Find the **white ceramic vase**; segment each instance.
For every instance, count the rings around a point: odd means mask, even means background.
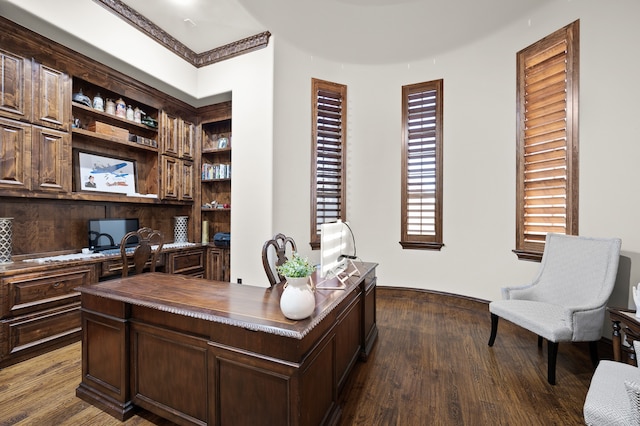
[[[299,278],[291,277],[286,277],[286,285],[280,300],[280,307],[283,314],[288,318],[294,320],[300,320],[309,317],[313,312],[315,308],[315,295],[309,284],[309,277],[303,277]]]

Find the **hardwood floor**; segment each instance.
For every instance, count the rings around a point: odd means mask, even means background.
[[[342,425],[583,425],[582,406],[593,373],[586,344],[559,344],[556,386],[550,386],[546,380],[546,344],[543,350],[538,349],[536,336],[505,321],[500,322],[497,339],[493,349],[487,346],[491,324],[486,303],[448,295],[388,288],[378,288],[377,315],[379,338],[367,362],[357,364],[342,394]],[[81,377],[80,343],[75,343],[36,358],[0,370],[0,425],[122,425],[119,421],[74,396]],[[128,425],[168,425],[173,424],[143,410],[123,424]],[[610,348],[602,344],[601,357],[611,359]]]

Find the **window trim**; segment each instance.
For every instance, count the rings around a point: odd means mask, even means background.
[[[319,222],[318,213],[318,139],[319,135],[318,116],[318,91],[326,91],[338,94],[341,100],[340,123],[340,157],[339,161],[340,167],[340,179],[341,183],[340,192],[340,204],[338,217],[334,218],[346,221],[347,201],[346,181],[347,159],[347,86],[342,84],[312,78],[312,88],[311,92],[312,108],[311,164],[310,231],[310,247],[315,250],[320,248],[320,235],[318,227]]]
[[[525,62],[527,58],[537,55],[561,42],[566,42],[566,78],[565,82],[566,98],[565,128],[566,136],[565,146],[566,150],[566,184],[565,233],[569,235],[578,235],[579,178],[579,25],[579,19],[538,41],[517,53],[517,86],[516,91],[517,101],[516,122],[517,130],[516,139],[517,143],[516,162],[516,247],[513,251],[519,259],[540,261],[544,248],[544,235],[541,241],[525,241],[525,133],[526,129],[525,118]]]
[[[414,249],[439,250],[444,246],[442,230],[443,178],[443,101],[444,97],[443,88],[443,79],[402,86],[402,118],[401,199],[401,238],[400,243],[403,249]],[[408,218],[409,214],[408,207],[409,191],[408,184],[409,126],[409,96],[413,93],[431,90],[436,91],[435,120],[435,196],[434,219],[434,235],[409,235],[408,228]]]

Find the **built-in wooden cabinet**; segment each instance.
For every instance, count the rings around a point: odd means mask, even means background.
[[[161,138],[160,148],[161,158],[161,199],[184,201],[194,201],[195,178],[193,156],[196,141],[195,125],[191,122],[162,110],[160,114]]]
[[[171,156],[161,155],[161,198],[167,200],[176,200],[189,201],[194,199],[194,163],[191,161],[184,160]]]
[[[79,266],[47,265],[46,271],[33,270],[0,277],[0,368],[5,366],[46,351],[51,348],[80,338],[81,325],[79,307],[81,298],[75,288],[97,281],[93,264]]]
[[[31,98],[32,94],[31,60],[12,53],[0,48],[0,116],[16,120],[31,122],[32,112],[32,102]]]
[[[210,247],[207,261],[208,271],[207,275],[209,279],[228,282],[230,281],[230,251],[228,248],[214,247]]]
[[[38,125],[66,131],[70,129],[70,110],[71,100],[70,95],[70,77],[66,73],[33,61],[33,117],[32,122]]]
[[[71,139],[69,133],[33,125],[31,138],[32,144],[32,189],[42,191],[47,191],[59,193],[67,193],[71,191],[71,173],[69,173],[69,166],[71,163]]]
[[[0,118],[0,189],[12,190],[31,190],[31,136],[32,128],[31,124],[18,121]]]
[[[23,191],[66,192],[70,191],[70,140],[68,135],[70,111],[70,82],[68,74],[4,50],[0,50],[0,189]]]
[[[231,103],[196,108],[137,80],[0,17],[0,30],[4,36],[0,52],[0,217],[13,217],[13,263],[0,269],[0,367],[34,355],[79,337],[78,295],[72,288],[119,276],[122,266],[118,258],[40,264],[27,262],[35,258],[79,253],[87,244],[87,220],[98,218],[138,217],[141,225],[159,229],[170,243],[174,216],[189,216],[189,241],[200,242],[202,212],[211,224],[210,236],[230,230],[231,178],[203,180],[199,176],[203,158],[210,163],[231,164]],[[229,280],[229,250],[204,244],[164,252],[160,271]],[[93,191],[88,187],[79,162],[82,153],[94,154],[108,159],[131,161],[135,166],[135,194]],[[106,110],[108,99],[122,99],[126,105],[143,112],[146,119],[138,121],[112,114]],[[204,121],[208,143],[223,136],[228,137],[228,147],[208,146],[203,155],[201,125]],[[216,200],[222,208],[203,210],[201,205]],[[88,102],[73,101],[81,90]],[[105,110],[96,107],[93,101],[102,98]]]

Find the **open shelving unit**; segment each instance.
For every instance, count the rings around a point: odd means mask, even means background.
[[[136,106],[155,122],[155,126],[143,124],[102,111],[75,101],[72,102],[72,116],[74,124],[72,128],[73,195],[75,199],[95,200],[106,199],[114,201],[153,203],[157,202],[159,191],[158,175],[159,165],[158,145],[159,133],[157,124],[158,110],[133,99],[128,98],[82,79],[73,77],[73,93],[81,92],[91,100],[99,94],[106,106],[107,99],[121,99],[128,105]],[[82,187],[82,178],[79,171],[78,156],[82,152],[130,162],[134,164],[136,188],[134,195],[121,193],[112,193],[84,191]]]

